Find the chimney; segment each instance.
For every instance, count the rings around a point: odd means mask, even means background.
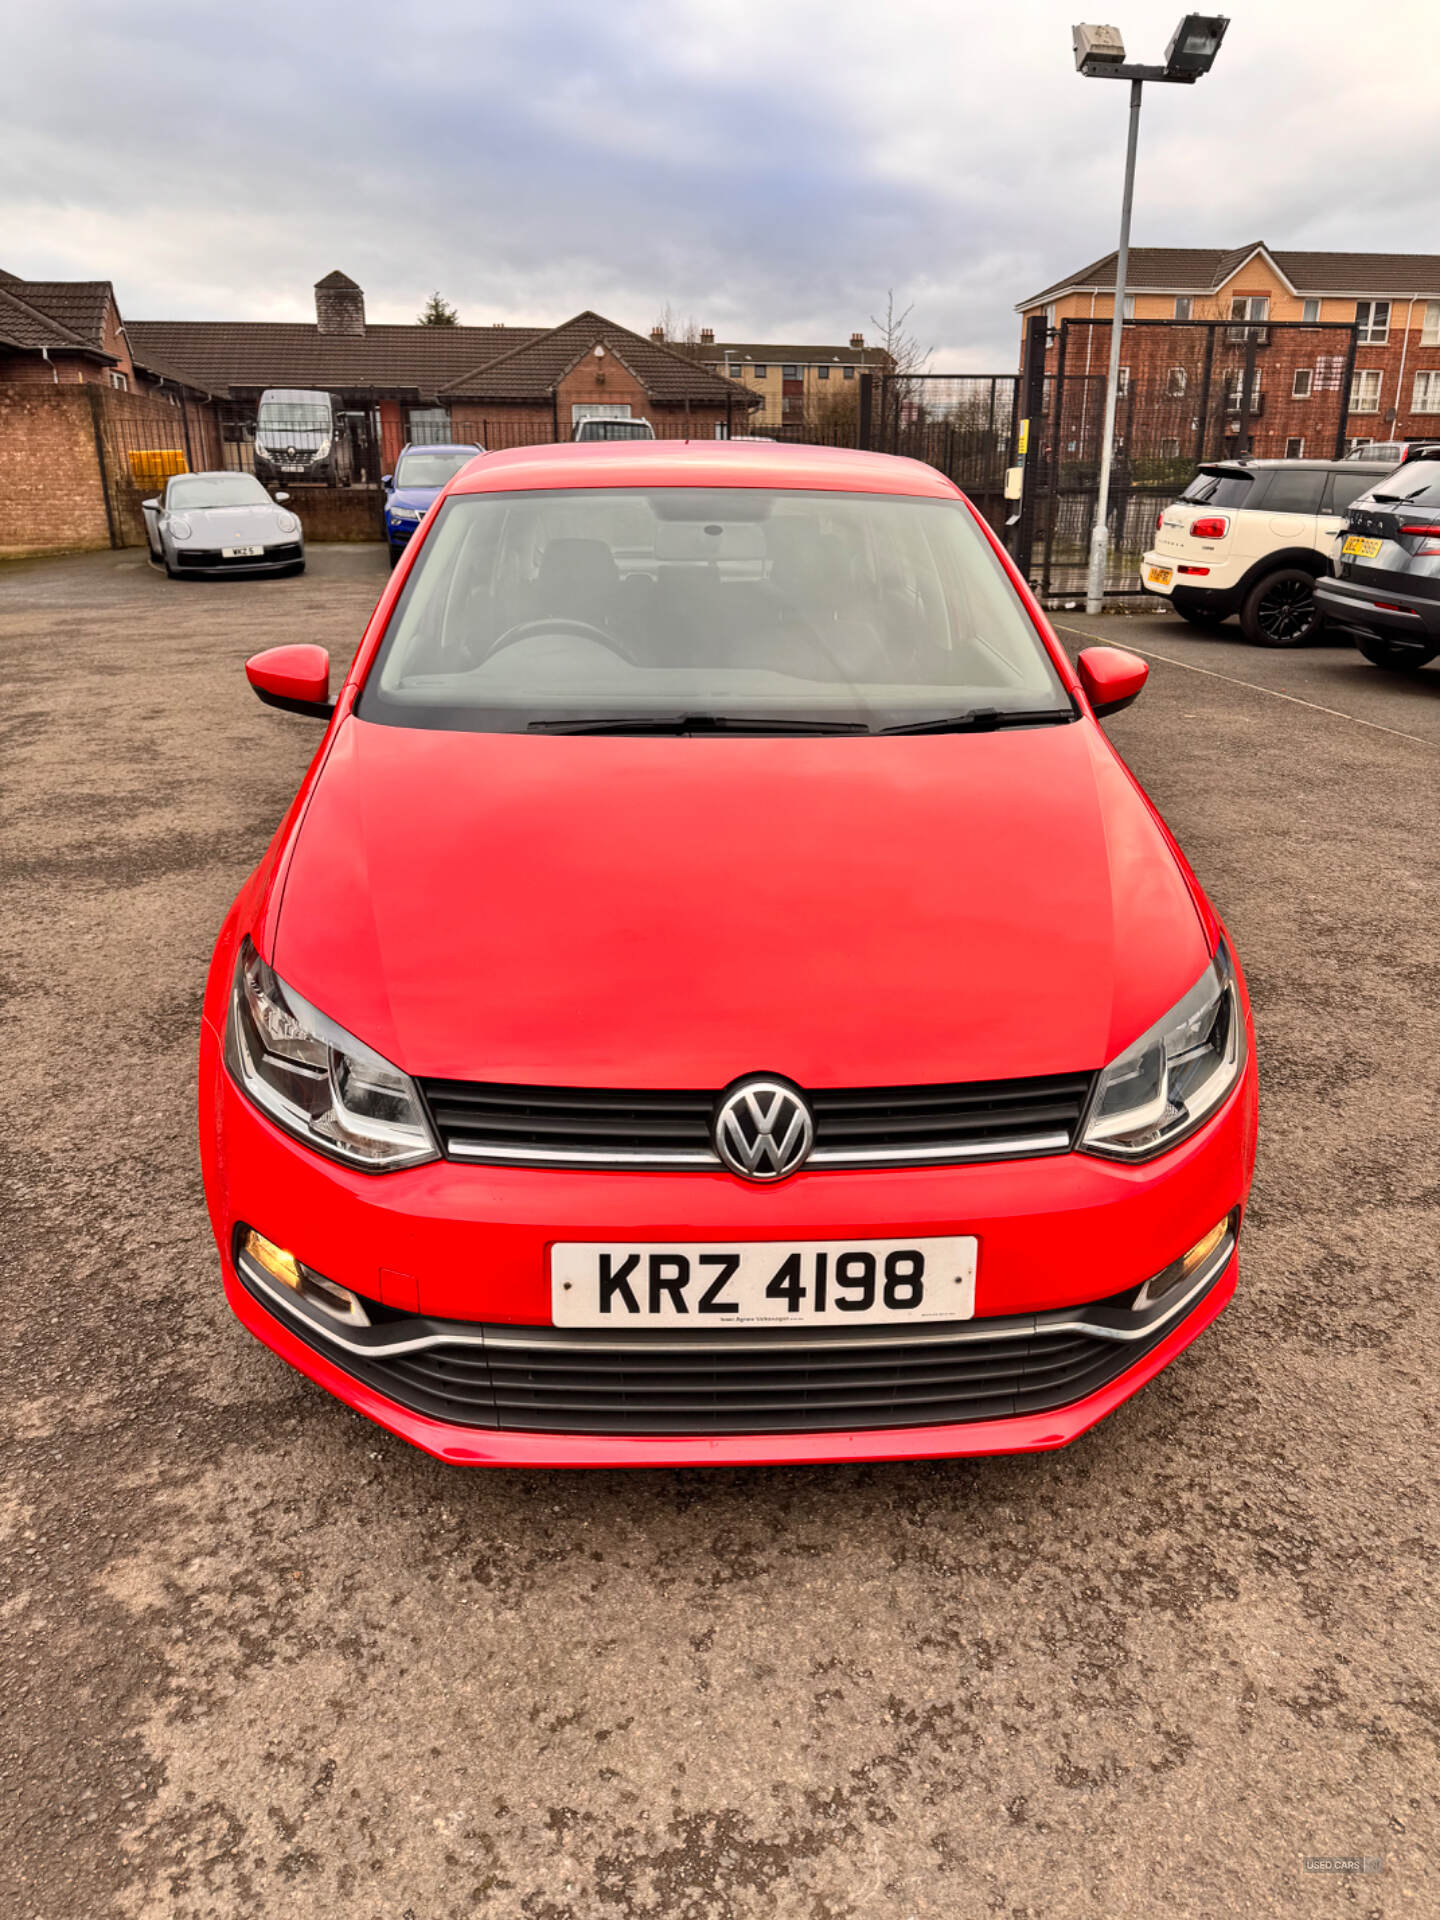
[[[359,337],[365,334],[364,293],[352,279],[337,270],[316,283],[314,288],[317,330],[320,334]]]
[[[863,351],[865,345],[865,341],[863,333],[855,332],[850,337],[850,346],[852,350],[859,351]]]
[[[715,336],[712,328],[702,328],[700,331],[700,344],[703,346],[713,346]]]
[[[665,342],[665,328],[661,325],[657,325],[651,328],[650,338],[653,342],[660,344]]]

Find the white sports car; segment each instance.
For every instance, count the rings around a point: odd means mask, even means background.
[[[288,494],[270,495],[253,475],[224,471],[174,475],[169,480],[164,494],[141,503],[151,559],[163,565],[170,579],[190,574],[303,572],[305,566],[303,532],[299,519],[284,507]]]

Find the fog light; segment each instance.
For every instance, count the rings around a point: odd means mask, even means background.
[[[353,1292],[303,1266],[295,1257],[252,1229],[247,1231],[242,1250],[270,1277],[331,1317],[353,1325],[366,1326],[372,1324],[360,1298]]]
[[[1142,1311],[1157,1304],[1200,1272],[1228,1237],[1232,1235],[1238,1223],[1238,1213],[1232,1212],[1226,1216],[1183,1255],[1145,1283],[1139,1290],[1132,1303],[1132,1311]]]

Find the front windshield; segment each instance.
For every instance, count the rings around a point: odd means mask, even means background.
[[[501,731],[589,718],[705,716],[882,727],[971,712],[1072,714],[1073,707],[1039,637],[966,507],[956,499],[724,487],[460,494],[445,501],[408,580],[362,694],[360,716],[397,725]]]
[[[394,478],[396,488],[441,488],[476,455],[469,450],[457,452],[419,452],[405,454],[399,461]]]
[[[232,475],[196,476],[171,480],[165,501],[170,510],[188,510],[273,504],[271,497],[257,479],[250,475],[237,473]]]
[[[582,423],[576,438],[591,440],[623,440],[654,439],[654,433],[649,422],[612,419],[591,419]]]

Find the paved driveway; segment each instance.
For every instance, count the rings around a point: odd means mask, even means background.
[[[239,668],[260,645],[317,637],[344,663],[385,575],[373,549],[317,549],[303,581],[169,585],[130,553],[13,566],[1,573],[5,1296],[0,1916],[49,1920],[663,1916],[665,1920],[1434,1913],[1440,1683],[1436,1644],[1437,836],[1440,671],[1398,686],[1342,648],[1269,656],[1159,620],[1094,624],[1156,659],[1150,689],[1112,729],[1227,917],[1251,977],[1262,1058],[1262,1156],[1236,1303],[1177,1366],[1068,1453],[1007,1461],[774,1471],[468,1474],[442,1468],[328,1400],[240,1332],[224,1307],[196,1169],[193,1071],[201,977],[218,922],[298,781],[319,729],[255,703]],[[1384,1870],[1344,1881],[1303,1871],[1308,1856],[1369,1855]]]

